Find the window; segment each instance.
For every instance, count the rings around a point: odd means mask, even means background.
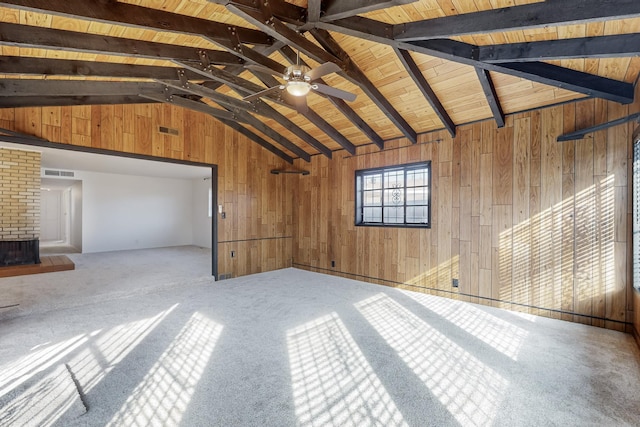
[[[430,162],[418,163],[385,168],[362,170],[356,171],[356,206],[355,221],[356,225],[414,227],[430,227]]]

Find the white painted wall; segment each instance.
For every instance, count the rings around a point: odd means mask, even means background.
[[[192,180],[148,177],[77,171],[74,178],[82,180],[82,252],[86,253],[171,246],[189,245],[193,243],[193,199]]]
[[[211,218],[208,214],[209,210],[209,191],[211,187],[211,180],[197,179],[192,180],[193,202],[193,215],[192,219],[193,231],[193,244],[202,247],[211,248],[212,244],[212,233]],[[213,213],[215,215],[217,211],[214,200]]]

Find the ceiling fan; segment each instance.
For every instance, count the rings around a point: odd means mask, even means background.
[[[291,95],[290,101],[294,104],[299,112],[307,112],[306,97],[311,90],[327,95],[335,97],[351,102],[356,99],[356,95],[349,92],[319,83],[314,83],[314,81],[328,74],[341,71],[341,68],[336,64],[331,62],[327,62],[313,69],[299,63],[299,53],[297,63],[288,67],[282,74],[263,66],[255,64],[245,65],[246,68],[256,71],[281,77],[285,83],[261,91],[243,98],[244,101],[251,101],[275,92],[282,91],[286,94]]]

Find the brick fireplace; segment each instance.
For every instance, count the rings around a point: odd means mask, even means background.
[[[0,268],[4,266],[26,264],[39,264],[40,202],[40,173],[41,153],[37,152],[4,148],[0,148]]]

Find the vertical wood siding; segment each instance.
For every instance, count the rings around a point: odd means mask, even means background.
[[[224,206],[226,220],[218,217],[219,273],[237,276],[291,266],[292,236],[292,175],[270,175],[270,169],[285,168],[287,164],[245,137],[204,114],[171,106],[158,104],[0,109],[0,127],[40,137],[54,142],[218,165],[218,203]],[[179,136],[169,135],[158,132],[158,126],[178,129]],[[232,250],[236,252],[236,258],[229,257]]]
[[[623,106],[596,99],[509,116],[505,127],[499,130],[491,120],[459,127],[455,140],[444,131],[423,135],[416,146],[401,140],[388,143],[385,152],[373,147],[359,147],[357,157],[338,150],[332,160],[315,155],[311,164],[297,163],[298,167],[312,171],[308,176],[269,174],[270,169],[287,167],[283,161],[206,115],[165,105],[57,107],[0,110],[0,126],[58,142],[218,165],[219,182],[218,203],[223,204],[228,218],[219,220],[219,270],[221,274],[246,275],[293,265],[299,267],[481,303],[619,330],[632,321],[634,293],[631,289],[630,240],[631,200],[628,176],[631,168],[631,124],[600,131],[574,142],[556,143],[556,137],[565,132],[614,119],[638,111],[637,105]],[[354,222],[354,171],[360,169],[432,160],[432,229],[355,227]],[[178,136],[157,133],[158,125],[180,130]],[[452,278],[460,280],[458,289],[451,286]]]
[[[492,120],[459,127],[455,140],[445,132],[423,135],[418,145],[410,145],[404,139],[389,143],[383,153],[374,147],[360,148],[356,157],[338,151],[332,160],[317,156],[313,159],[310,175],[299,177],[294,197],[294,266],[392,286],[398,286],[458,299],[619,330],[624,330],[631,317],[633,306],[627,255],[630,249],[630,206],[627,174],[631,163],[631,134],[634,124],[623,125],[594,133],[579,141],[559,143],[555,140],[560,134],[626,116],[637,110],[635,106],[623,106],[598,100],[585,101],[509,116],[505,128],[498,129]],[[354,172],[359,169],[402,164],[422,160],[432,160],[432,227],[428,229],[361,227],[354,226]],[[459,288],[452,287],[452,279],[459,279]]]

